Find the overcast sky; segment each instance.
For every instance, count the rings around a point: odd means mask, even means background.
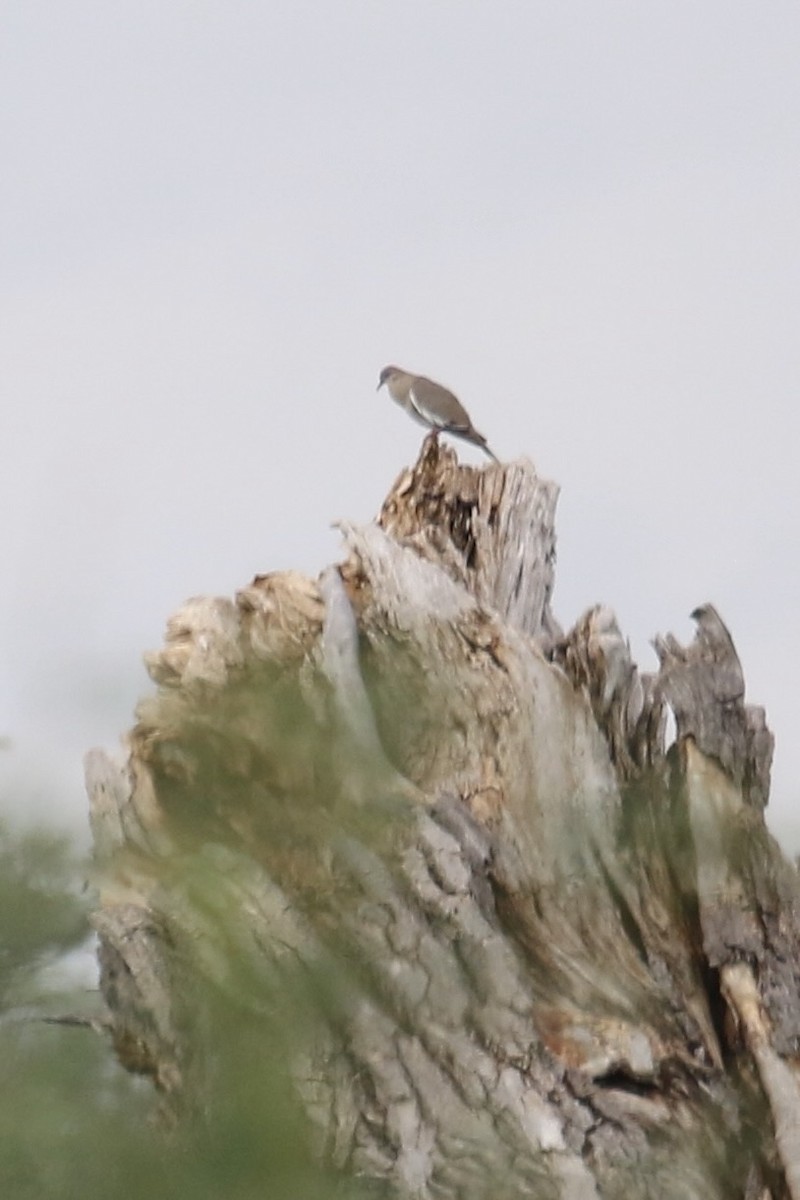
[[[395,361],[451,385],[502,458],[526,455],[561,486],[556,615],[567,626],[595,601],[611,604],[642,668],[655,666],[648,638],[667,629],[689,641],[691,608],[711,600],[731,627],[753,702],[763,703],[778,740],[769,823],[790,851],[800,850],[800,742],[798,720],[800,271],[800,8],[795,1],[634,0],[496,0],[217,0],[0,0],[0,332],[2,557],[5,585],[0,593],[0,730],[13,744],[0,758],[3,800],[81,827],[86,822],[80,758],[90,744],[113,746],[147,684],[140,653],[161,644],[166,617],[190,594],[231,594],[257,573],[294,566],[314,574],[337,554],[334,518],[371,519],[398,471],[416,455],[422,432],[375,387],[382,365]]]

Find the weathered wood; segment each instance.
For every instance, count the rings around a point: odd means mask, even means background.
[[[697,623],[697,634],[693,644],[685,650],[672,636],[656,639],[654,644],[660,661],[659,690],[674,711],[679,742],[691,737],[706,756],[716,758],[750,804],[763,808],[768,800],[774,740],[766,725],[764,709],[744,705],[744,676],[730,634],[712,605],[699,606],[692,614]]]
[[[556,557],[555,517],[558,489],[552,482],[539,478],[528,460],[482,469],[460,466],[453,450],[428,437],[416,464],[398,477],[383,505],[377,522],[396,542],[413,547],[421,557],[433,562],[458,582],[482,605],[495,609],[508,625],[532,635],[548,648],[561,631],[550,609]]]
[[[666,1197],[797,1196],[798,1142],[792,1109],[800,1037],[798,879],[763,827],[772,743],[761,711],[748,708],[733,643],[713,608],[697,610],[698,636],[690,648],[659,639],[660,672],[641,677],[610,611],[594,608],[564,637],[551,614],[557,490],[524,462],[475,470],[429,440],[414,468],[399,478],[374,525],[342,525],[346,558],[314,583],[292,573],[259,577],[232,601],[193,600],[169,623],[165,647],[146,661],[159,690],[140,705],[123,767],[94,754],[87,768],[102,889],[97,916],[103,984],[121,1060],[152,1075],[175,1108],[209,1102],[211,1052],[203,980],[249,1021],[280,1022],[280,996],[302,1003],[304,1038],[292,1041],[292,1073],[325,1157],[356,1174],[388,1181],[404,1197]],[[665,706],[676,713],[677,743],[664,746]]]

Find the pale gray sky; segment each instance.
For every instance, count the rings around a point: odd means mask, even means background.
[[[798,442],[800,268],[800,7],[792,0],[484,2],[461,0],[113,0],[0,0],[0,319],[2,559],[7,583],[0,595],[0,728],[15,744],[0,760],[4,797],[79,825],[84,819],[80,756],[90,744],[114,744],[146,682],[140,652],[160,644],[167,615],[192,593],[232,593],[256,572],[295,566],[313,573],[337,555],[333,518],[370,519],[399,469],[416,455],[421,431],[375,389],[379,368],[394,360],[452,385],[501,457],[526,454],[561,485],[556,613],[566,626],[595,601],[611,603],[642,667],[655,663],[647,641],[658,630],[691,637],[690,609],[712,600],[733,630],[753,702],[764,703],[778,739],[770,822],[789,850],[800,850],[797,612],[800,608]]]

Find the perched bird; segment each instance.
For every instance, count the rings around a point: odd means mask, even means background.
[[[390,397],[414,419],[437,435],[443,432],[459,437],[481,448],[494,462],[500,462],[488,445],[485,437],[475,429],[468,414],[455,395],[444,387],[423,376],[412,374],[390,364],[381,371],[377,391],[386,384]]]

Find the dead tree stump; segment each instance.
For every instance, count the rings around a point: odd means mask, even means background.
[[[292,572],[258,576],[232,600],[194,599],[170,619],[164,648],[146,659],[157,692],[140,704],[122,764],[95,750],[86,761],[101,892],[96,914],[103,989],[122,1063],[149,1074],[176,1115],[201,1106],[214,1116],[213,1021],[203,997],[205,985],[252,1025],[286,1022],[285,996],[302,1016],[286,1034],[293,1086],[317,1135],[318,1155],[356,1176],[385,1181],[397,1197],[502,1200],[506,1197],[800,1200],[798,879],[764,826],[773,741],[761,710],[745,704],[743,675],[730,635],[712,606],[698,608],[696,640],[686,649],[671,637],[657,639],[658,673],[640,674],[609,609],[593,608],[564,636],[552,614],[557,489],[524,461],[478,469],[458,465],[453,452],[427,440],[416,466],[399,477],[374,524],[342,526],[346,557],[315,582]],[[667,705],[676,717],[675,744],[663,743]]]

